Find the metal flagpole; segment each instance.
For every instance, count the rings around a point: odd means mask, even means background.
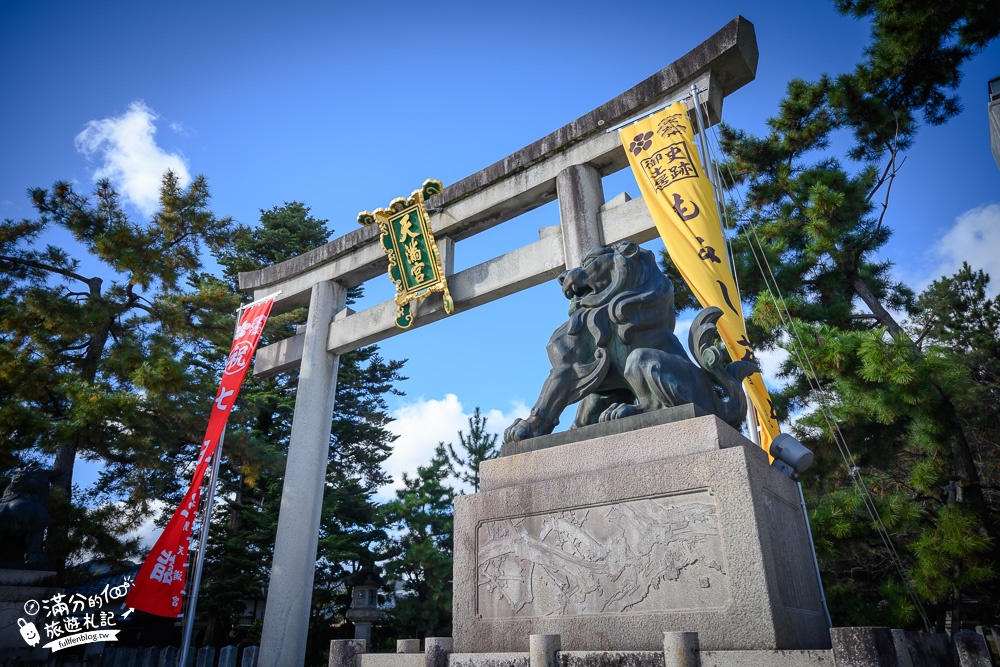
[[[698,133],[702,156],[703,167],[712,186],[718,220],[721,228],[723,217],[720,202],[720,185],[711,164],[707,147],[706,129],[702,119],[697,86],[692,83],[691,87]],[[729,243],[723,229],[722,240],[726,243],[727,254],[729,254]],[[737,282],[737,297],[741,298]],[[735,267],[732,267],[734,273],[733,277],[735,282]]]
[[[212,469],[199,538],[199,547],[196,559],[194,572],[191,582],[191,591],[188,597],[187,611],[184,620],[184,628],[179,666],[187,667],[193,634],[193,629],[196,613],[197,601],[206,552],[210,521],[214,503],[214,498],[226,429],[224,424],[219,441],[213,456]],[[234,338],[239,329],[240,318],[243,311],[258,302],[251,303],[240,306],[237,311],[234,329]]]
[[[696,123],[698,127],[699,143],[701,148],[703,167],[709,180],[712,185],[717,214],[720,226],[723,220],[721,202],[721,182],[709,156],[705,123],[703,122],[699,100],[697,86],[693,84],[691,94],[693,98]],[[759,429],[756,409],[747,395],[747,402],[748,430],[752,440],[757,446],[761,446]],[[733,278],[736,285],[737,298],[741,300],[738,279],[735,273],[735,262],[733,262]],[[729,241],[724,230],[722,236],[726,246],[726,254],[732,259]]]
[[[747,407],[748,429],[753,443],[759,447],[761,446],[760,427],[756,409],[748,393],[744,387],[744,394],[747,399]]]
[[[199,548],[196,560],[191,586],[192,590],[188,598],[187,612],[185,616],[184,631],[179,666],[187,667],[187,659],[190,652],[195,618],[197,601],[205,558],[205,555],[216,486],[221,458],[221,454],[226,430],[224,426],[214,455],[208,493],[199,538]]]

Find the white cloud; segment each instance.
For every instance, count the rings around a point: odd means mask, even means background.
[[[776,347],[769,350],[759,349],[754,352],[761,368],[761,373],[766,386],[770,388],[782,388],[787,384],[788,380],[778,375],[782,365],[790,355],[788,351],[782,348]]]
[[[165,502],[158,500],[151,501],[151,513],[137,526],[127,533],[124,539],[130,539],[138,537],[140,541],[140,552],[147,552],[153,548],[163,529],[155,524],[155,519],[166,506]]]
[[[939,262],[938,266],[922,287],[926,287],[929,282],[943,276],[949,276],[959,270],[964,260],[974,269],[982,269],[990,275],[992,280],[989,286],[990,296],[995,296],[1000,290],[1000,203],[990,203],[968,210],[957,217],[954,226],[940,239],[935,248],[935,254]]]
[[[468,421],[473,411],[466,413],[456,394],[447,394],[442,400],[422,399],[402,406],[393,412],[394,421],[388,427],[398,437],[394,444],[394,452],[384,465],[393,478],[393,485],[380,489],[380,496],[393,497],[394,490],[402,487],[402,473],[406,472],[413,477],[418,466],[425,465],[429,462],[438,443],[443,442],[458,445],[458,431],[468,432]],[[500,434],[502,440],[502,432],[515,418],[528,416],[529,408],[518,402],[506,414],[499,409],[481,410],[487,421],[487,431]]]
[[[145,215],[150,215],[157,209],[162,178],[166,171],[172,170],[182,186],[190,182],[190,174],[183,156],[165,151],[157,145],[155,139],[157,114],[141,101],[133,101],[124,115],[97,120],[91,120],[75,139],[76,149],[89,158],[96,156],[101,163],[92,176],[95,181],[104,178],[111,180],[126,201],[131,203]]]

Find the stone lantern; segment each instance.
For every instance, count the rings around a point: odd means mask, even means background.
[[[374,569],[369,566],[364,566],[345,580],[345,584],[351,588],[351,605],[346,614],[347,619],[355,625],[355,639],[364,639],[369,646],[371,642],[371,628],[372,624],[382,618],[382,613],[378,608],[378,590],[382,583]]]

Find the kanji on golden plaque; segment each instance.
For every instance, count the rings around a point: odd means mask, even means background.
[[[713,188],[694,146],[694,135],[684,102],[679,102],[622,130],[620,135],[643,198],[673,262],[703,307],[714,306],[721,308],[724,314],[717,324],[719,333],[733,359],[755,361],[754,350],[747,336],[741,305],[725,248],[723,234],[715,203]],[[761,428],[761,446],[768,452],[771,441],[781,432],[768,393],[759,372],[745,379],[748,394],[755,408]]]
[[[399,198],[393,200],[387,208],[359,213],[358,222],[363,225],[378,224],[381,230],[381,243],[389,262],[389,276],[396,286],[395,302],[397,307],[396,327],[405,329],[410,327],[414,320],[410,307],[411,302],[437,292],[441,292],[445,312],[451,314],[454,309],[436,242],[430,227],[430,221],[424,205],[425,200],[441,192],[442,182],[428,178],[419,190],[414,191],[409,199]]]

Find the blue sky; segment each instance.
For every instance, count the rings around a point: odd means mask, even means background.
[[[408,194],[429,177],[452,183],[496,161],[607,101],[677,59],[739,14],[755,24],[760,54],[757,79],[727,99],[723,116],[734,126],[760,133],[791,78],[848,71],[859,58],[869,30],[864,23],[839,16],[826,1],[714,2],[689,13],[666,3],[517,2],[500,3],[266,3],[8,2],[0,5],[0,84],[5,96],[0,135],[0,217],[32,216],[25,189],[67,179],[88,190],[98,172],[114,178],[141,218],[164,168],[207,176],[216,213],[254,224],[261,210],[293,200],[303,201],[339,235],[355,229],[357,213]],[[490,426],[499,429],[534,399],[548,368],[544,348],[551,331],[565,318],[566,302],[553,282],[383,342],[384,357],[409,359],[403,398],[391,400],[401,438],[391,468],[397,473],[427,459],[438,440],[453,440],[476,404],[490,415]],[[899,276],[919,288],[966,259],[1000,277],[1000,173],[989,151],[986,81],[1000,74],[1000,46],[995,42],[966,68],[961,91],[964,113],[943,127],[924,128],[895,185],[888,220],[897,233],[885,251]],[[456,269],[468,267],[536,239],[537,228],[558,224],[558,210],[551,205],[457,245]],[[605,179],[605,197],[638,192],[630,172]],[[389,298],[393,289],[386,278],[368,282],[366,304]]]

